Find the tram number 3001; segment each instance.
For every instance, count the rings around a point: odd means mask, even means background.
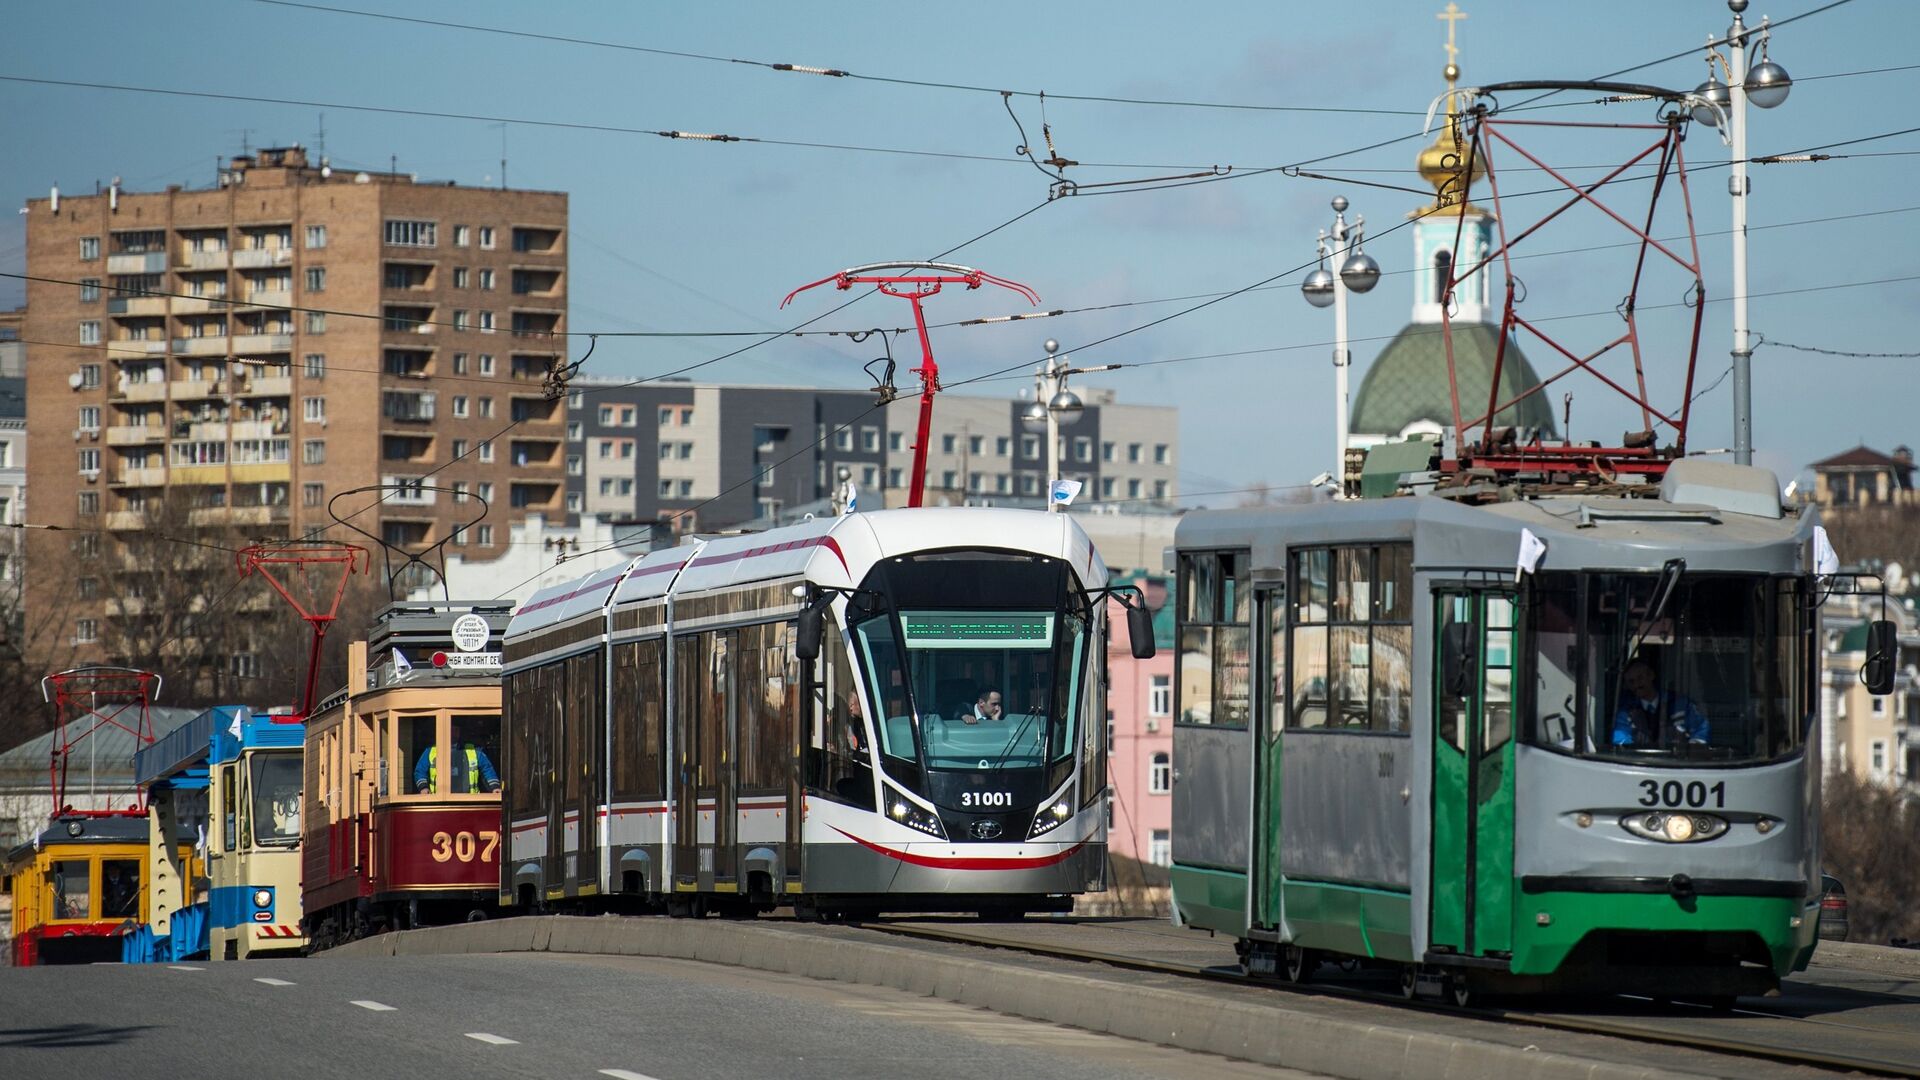
[[[961,796],[961,805],[965,808],[1010,808],[1012,804],[1011,792],[963,792]]]
[[[465,863],[472,862],[477,858],[484,863],[493,863],[499,842],[499,832],[493,831],[448,833],[443,831],[433,834],[430,853],[434,861],[443,863],[455,860]]]
[[[1724,780],[1709,785],[1702,781],[1683,782],[1676,780],[1661,782],[1649,779],[1640,781],[1641,796],[1638,801],[1640,805],[1648,807],[1671,807],[1704,808],[1710,804],[1715,808],[1725,808],[1726,786]]]

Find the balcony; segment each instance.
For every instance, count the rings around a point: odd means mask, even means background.
[[[110,298],[107,303],[109,315],[121,317],[150,317],[165,316],[168,312],[167,297],[145,296],[137,297],[118,297]]]
[[[382,394],[382,414],[386,419],[402,422],[432,422],[436,415],[436,395],[432,393],[414,393],[387,391]]]
[[[290,265],[292,261],[292,248],[255,248],[232,251],[232,265],[238,269],[256,269]]]
[[[171,478],[174,484],[201,484],[222,485],[228,480],[227,467],[224,463],[214,464],[174,465],[171,470]]]
[[[121,275],[156,274],[166,271],[166,253],[162,251],[147,252],[109,255],[107,261],[108,274]]]
[[[154,402],[165,401],[168,396],[168,383],[161,381],[148,381],[146,382],[127,382],[119,386],[111,396],[113,400],[133,402]]]
[[[136,487],[152,487],[165,486],[168,478],[167,470],[163,467],[128,467],[120,470],[110,482],[113,486]]]
[[[118,425],[106,429],[105,439],[110,446],[138,445],[158,441],[165,438],[166,433],[163,427],[156,425]]]
[[[196,251],[183,249],[176,257],[176,267],[186,270],[215,270],[228,268],[230,251],[224,249]]]
[[[271,307],[286,308],[292,305],[292,294],[290,290],[256,289],[245,293],[240,300],[240,307]]]
[[[228,306],[224,301],[224,297],[188,296],[177,296],[172,298],[172,314],[179,315],[203,314],[219,310],[225,310]]]
[[[264,377],[251,377],[239,381],[235,392],[238,397],[285,397],[290,395],[292,387],[292,378],[288,376],[268,376]]]
[[[254,333],[237,335],[232,339],[236,354],[251,355],[280,352],[287,352],[292,349],[293,337],[292,333]]]
[[[231,465],[231,478],[234,483],[254,483],[289,482],[291,478],[291,466],[289,462],[259,462],[237,463]]]
[[[195,508],[188,512],[188,523],[192,526],[221,525],[225,524],[247,526],[282,524],[290,520],[289,506],[281,505],[259,505],[254,506],[212,507]]]
[[[405,307],[387,306],[384,312],[383,329],[389,333],[428,334],[433,332],[433,309],[429,307]]]
[[[276,421],[257,420],[253,421],[238,421],[231,424],[232,438],[237,441],[244,440],[261,440],[287,436],[290,431],[290,421],[284,418]]]
[[[175,380],[170,383],[172,398],[177,401],[216,398],[224,397],[226,393],[226,383],[222,380],[198,379],[194,380]]]
[[[224,335],[216,336],[177,338],[173,340],[173,350],[175,354],[192,356],[203,355],[224,355],[229,351],[230,338]]]
[[[165,338],[157,339],[129,339],[112,340],[108,345],[109,356],[113,358],[121,358],[163,354],[167,351],[168,342]]]
[[[182,430],[176,437],[190,439],[197,442],[225,442],[229,440],[230,425],[224,421],[212,421],[210,422],[196,422],[184,425]]]
[[[105,513],[105,527],[112,531],[140,530],[146,526],[146,516],[143,510],[118,510]]]

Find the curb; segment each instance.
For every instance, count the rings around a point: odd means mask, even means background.
[[[391,933],[330,949],[321,958],[536,952],[649,956],[682,959],[892,988],[1017,1016],[1268,1065],[1362,1080],[1432,1080],[1456,1077],[1606,1080],[1670,1080],[1683,1075],[1670,1068],[1656,1069],[1316,1015],[1285,1006],[1221,1000],[1206,995],[936,954],[885,944],[810,937],[746,924],[701,920],[542,916]]]

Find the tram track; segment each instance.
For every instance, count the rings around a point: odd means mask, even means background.
[[[859,921],[848,925],[895,936],[996,949],[1208,982],[1363,1001],[1430,1013],[1686,1048],[1710,1053],[1834,1071],[1879,1076],[1920,1078],[1920,1064],[1887,1060],[1864,1055],[1804,1049],[1786,1039],[1765,1041],[1684,1031],[1603,1016],[1573,1016],[1487,1006],[1458,1007],[1442,1001],[1414,999],[1321,981],[1306,985],[1250,977],[1237,967],[1208,967],[1019,939],[980,930],[886,921]],[[1857,1031],[1874,1029],[1763,1010],[1736,1009],[1736,1015]]]

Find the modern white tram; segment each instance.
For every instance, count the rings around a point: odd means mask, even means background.
[[[762,533],[696,541],[539,592],[517,611],[506,633],[504,759],[509,857],[503,864],[501,903],[526,909],[560,906],[746,914],[790,903],[805,918],[889,911],[969,911],[1001,916],[1070,908],[1074,894],[1105,888],[1104,600],[1108,570],[1070,516],[974,507],[864,512]]]

